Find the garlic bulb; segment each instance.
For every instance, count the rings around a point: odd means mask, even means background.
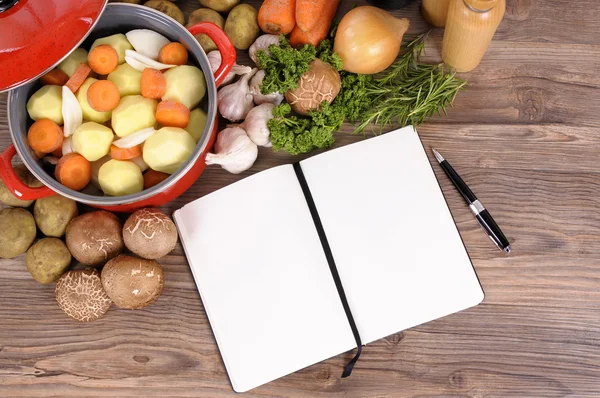
[[[269,34],[265,34],[258,37],[253,44],[249,47],[249,55],[252,60],[258,65],[257,51],[262,50],[269,54],[269,46],[274,44],[275,45],[279,45],[279,35]]]
[[[253,69],[251,73],[243,75],[242,78],[235,83],[224,87],[219,90],[217,98],[218,100],[218,110],[223,117],[233,122],[239,121],[244,119],[253,106],[253,97],[250,91],[248,82],[255,72],[256,74],[256,69]]]
[[[221,84],[223,86],[229,83],[234,79],[236,75],[241,75],[249,73],[252,71],[252,68],[248,66],[242,66],[235,63],[226,77]],[[215,73],[218,69],[221,64],[222,60],[222,56],[218,50],[213,50],[207,54],[212,73]]]
[[[278,105],[284,100],[284,96],[278,92],[269,94],[262,94],[260,88],[264,79],[265,74],[265,70],[259,70],[250,81],[250,91],[253,96],[253,100],[256,105],[267,103]]]
[[[238,174],[251,168],[255,161],[258,155],[258,150],[257,145],[253,143],[244,130],[238,127],[232,127],[225,129],[219,133],[215,146],[216,154],[208,153],[205,160],[207,165],[217,164],[227,171],[234,174]]]
[[[276,105],[269,103],[265,103],[253,108],[248,114],[244,122],[239,127],[245,130],[248,136],[256,145],[260,146],[271,147],[272,145],[270,139],[270,131],[267,125],[268,121],[273,118],[273,109]]]

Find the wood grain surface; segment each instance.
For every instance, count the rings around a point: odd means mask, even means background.
[[[464,76],[470,82],[467,90],[460,94],[446,117],[437,117],[417,128],[426,148],[435,147],[453,163],[503,228],[513,247],[513,253],[506,257],[491,244],[439,167],[434,167],[487,296],[482,305],[385,338],[367,346],[351,377],[340,380],[341,369],[352,353],[332,358],[249,392],[246,396],[299,397],[567,397],[600,397],[600,95],[600,35],[600,3],[596,0],[508,0],[506,15],[480,67]],[[166,280],[164,293],[155,304],[137,312],[113,308],[101,320],[84,325],[69,320],[56,306],[53,286],[38,285],[25,269],[24,256],[0,262],[0,396],[114,397],[118,396],[205,397],[234,396],[182,250],[180,246],[162,261]],[[188,192],[164,209],[170,212],[199,197],[259,171],[301,159],[262,148],[254,168],[236,177],[215,166],[208,169]],[[418,2],[393,14],[411,18],[411,33],[421,33],[430,28],[420,16]],[[5,95],[0,95],[0,149],[9,145]],[[442,30],[433,30],[426,57],[439,62]],[[348,135],[348,125],[337,136],[337,147],[369,137]],[[178,1],[187,14],[199,6],[195,0]],[[342,1],[340,15],[361,1]]]

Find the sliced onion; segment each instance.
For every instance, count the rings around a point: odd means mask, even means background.
[[[150,167],[144,162],[143,157],[144,156],[139,156],[130,160],[137,165],[138,165],[142,172],[144,172]]]
[[[64,123],[63,130],[64,128],[64,136],[69,137],[74,134],[75,130],[82,124],[82,110],[80,105],[74,94],[67,86],[62,86],[62,112]]]
[[[125,50],[125,60],[130,66],[139,71],[142,71],[147,68],[151,68],[161,70],[175,67],[178,65],[170,65],[161,63],[154,60],[138,52],[131,50]]]
[[[146,128],[138,131],[118,140],[114,141],[112,144],[120,148],[126,149],[127,148],[131,148],[144,142],[153,135],[157,131],[152,127]]]
[[[137,52],[157,61],[161,48],[170,43],[170,40],[157,32],[147,29],[135,29],[126,33],[127,38],[130,43]]]
[[[46,163],[53,165],[57,165],[59,158],[54,156],[45,156],[42,160]]]
[[[71,137],[68,137],[63,140],[62,151],[63,156],[68,154],[71,153],[75,152],[73,146]]]

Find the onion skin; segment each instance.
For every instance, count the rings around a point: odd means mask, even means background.
[[[374,74],[383,71],[393,63],[399,53],[404,33],[408,30],[409,22],[406,18],[399,19],[387,12],[376,7],[368,6],[361,6],[353,9],[343,17],[338,27],[334,43],[334,50],[341,58],[343,62],[343,69],[350,72],[362,74]]]

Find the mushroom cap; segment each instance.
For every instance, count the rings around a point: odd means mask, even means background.
[[[309,111],[314,109],[318,109],[324,100],[331,104],[341,89],[341,78],[338,71],[331,65],[316,59],[310,63],[310,69],[301,76],[299,82],[299,87],[288,91],[285,95],[286,100],[294,111],[303,115],[308,115]]]
[[[135,257],[126,255],[120,255],[106,263],[102,271],[101,279],[104,289],[110,298],[118,307],[128,309],[140,309],[152,303],[161,295],[164,285],[164,277],[163,270],[160,264],[155,261]]]
[[[93,321],[99,318],[107,312],[111,304],[111,300],[104,290],[101,280],[100,273],[94,269],[89,268],[82,270],[73,270],[63,274],[57,282],[55,292],[57,302],[60,308],[70,317],[78,321],[85,322]]]
[[[73,219],[69,224],[66,231],[66,244],[73,257],[83,264],[94,266],[98,266],[122,252],[124,248],[124,244],[122,234],[122,226],[120,220],[112,213],[105,211],[96,211],[83,214]]]
[[[134,253],[142,258],[151,259],[157,259],[166,255],[174,249],[177,243],[178,235],[176,227],[172,219],[157,208],[144,208],[133,213],[126,221],[123,228],[123,235],[125,246]]]

